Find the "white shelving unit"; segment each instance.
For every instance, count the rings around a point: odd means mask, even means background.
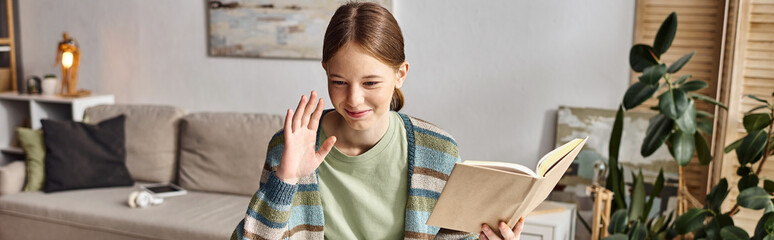
[[[23,151],[16,147],[11,147],[12,143],[15,138],[15,129],[20,126],[25,119],[29,119],[32,128],[37,129],[41,128],[40,119],[52,119],[82,121],[85,109],[92,106],[107,104],[114,104],[115,100],[114,95],[94,95],[86,97],[75,98],[71,98],[56,96],[49,96],[21,94],[14,92],[5,92],[0,94],[0,150],[2,157],[0,160],[0,166],[7,164],[10,160],[17,160],[12,156],[19,156],[23,155]]]
[[[564,210],[557,212],[544,214],[532,215],[525,217],[525,221],[523,231],[520,239],[529,240],[575,240],[576,212],[576,206],[572,204],[557,202],[550,202],[552,203],[564,206]]]

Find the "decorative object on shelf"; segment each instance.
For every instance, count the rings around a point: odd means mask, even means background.
[[[329,21],[336,9],[341,5],[341,1],[335,0],[309,1],[287,1],[273,0],[256,2],[251,0],[235,0],[225,1],[209,0],[208,5],[208,55],[213,56],[240,57],[311,59],[321,60],[322,56],[322,42]],[[392,11],[392,0],[368,0],[377,3]]]
[[[36,76],[32,76],[28,77],[26,81],[27,90],[27,94],[40,94],[41,92],[41,81],[40,77]]]
[[[76,40],[72,38],[65,32],[63,35],[63,39],[58,45],[56,64],[61,64],[62,70],[62,85],[60,94],[66,97],[81,97],[90,95],[90,92],[85,90],[77,90],[77,78],[78,68],[80,64],[80,52],[79,45]]]
[[[57,91],[57,85],[58,81],[55,75],[51,74],[46,74],[48,75],[45,75],[43,80],[41,84],[41,93],[44,95],[55,95]]]

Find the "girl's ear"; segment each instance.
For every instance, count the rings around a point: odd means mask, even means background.
[[[324,70],[327,72],[327,67],[324,61],[321,61],[321,64]]]
[[[395,87],[397,88],[401,88],[401,87],[407,76],[407,75],[409,68],[409,63],[408,61],[404,61],[399,67],[396,73],[397,79]]]

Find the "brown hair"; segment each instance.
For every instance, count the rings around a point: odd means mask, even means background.
[[[323,62],[330,60],[346,43],[355,42],[372,56],[387,65],[397,70],[405,60],[404,47],[404,42],[401,30],[397,22],[389,11],[378,4],[371,2],[350,2],[339,7],[332,17],[325,33],[323,47]],[[404,106],[404,98],[400,89],[395,88],[390,106],[391,110],[398,111]]]

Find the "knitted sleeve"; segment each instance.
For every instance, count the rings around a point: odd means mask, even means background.
[[[270,142],[266,160],[261,179],[259,190],[253,195],[246,212],[245,218],[239,222],[231,237],[232,240],[259,239],[280,239],[287,238],[288,234],[288,223],[291,213],[291,206],[295,195],[298,190],[298,186],[285,183],[275,176],[275,169],[279,164],[283,149],[284,137],[282,132],[274,135]]]
[[[410,142],[414,141],[414,149],[409,149],[410,155],[410,161],[413,166],[409,203],[408,215],[416,220],[406,222],[412,224],[405,233],[407,238],[424,239],[478,239],[478,233],[470,233],[428,226],[424,224],[429,216],[455,164],[461,160],[457,143],[449,133],[431,123],[417,118],[404,116],[404,123],[411,128],[407,132],[407,137]]]

